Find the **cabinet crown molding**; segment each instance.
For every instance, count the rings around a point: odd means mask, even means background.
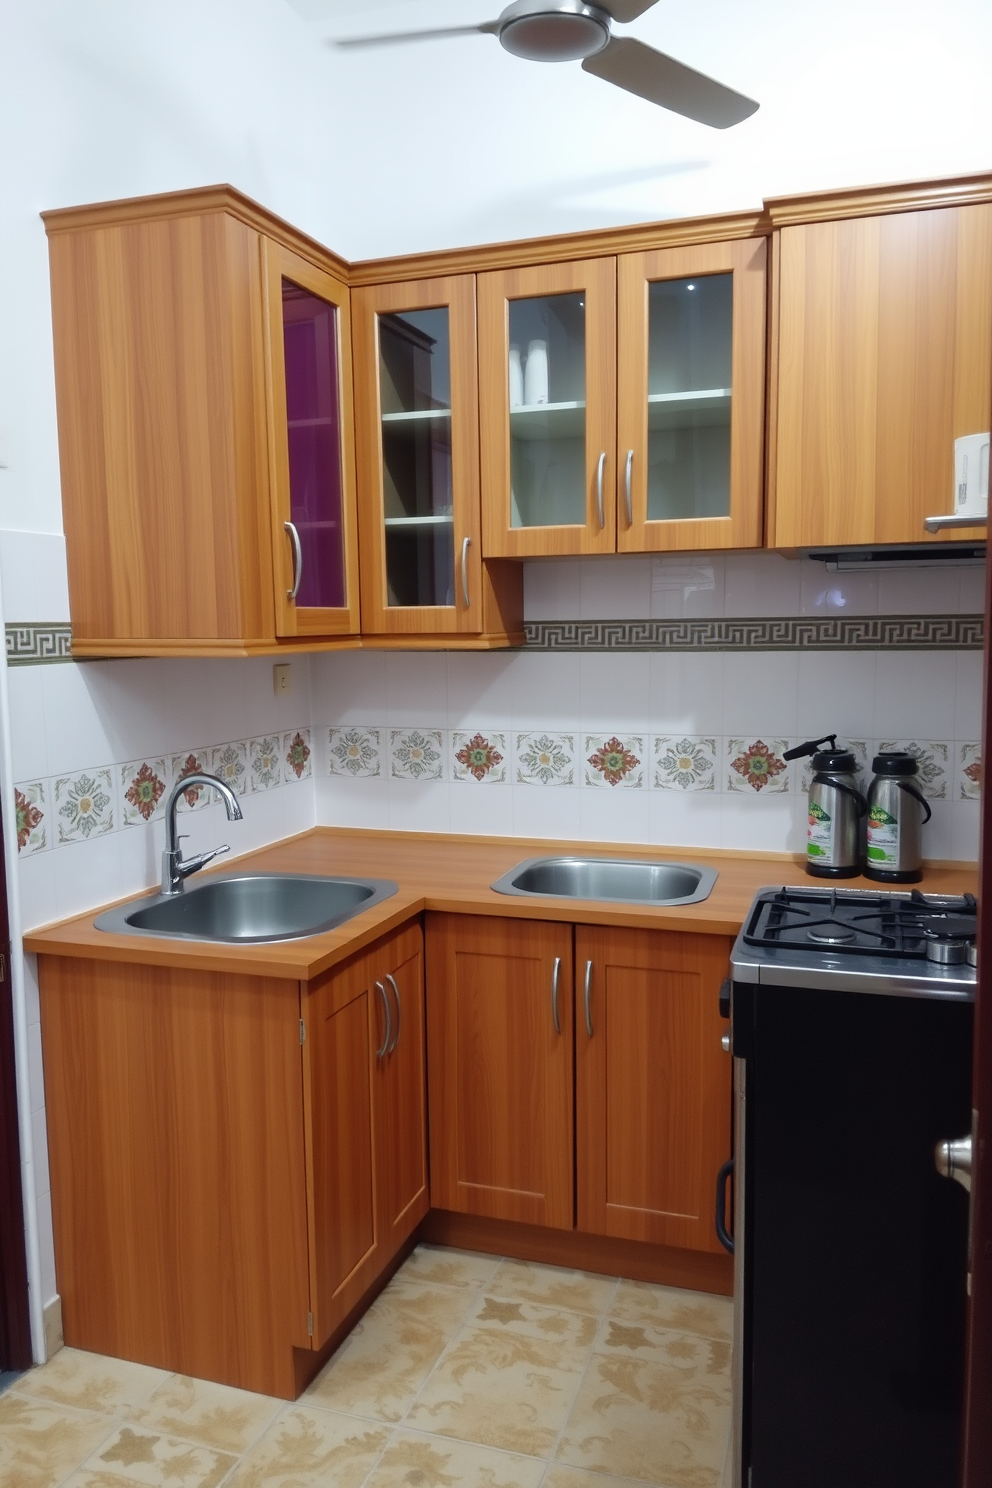
[[[768,223],[772,229],[822,221],[992,202],[992,173],[986,172],[856,188],[847,188],[766,199],[764,205]]]

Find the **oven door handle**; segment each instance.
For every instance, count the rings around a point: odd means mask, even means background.
[[[718,1239],[727,1251],[733,1254],[735,1245],[733,1236],[728,1233],[726,1226],[726,1193],[728,1180],[734,1175],[735,1161],[732,1157],[720,1169],[717,1177],[716,1192],[715,1228]]]

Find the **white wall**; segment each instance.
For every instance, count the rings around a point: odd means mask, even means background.
[[[0,572],[5,622],[67,618],[61,522],[44,208],[228,181],[351,258],[756,205],[764,194],[989,166],[987,94],[976,59],[992,53],[992,8],[978,0],[840,0],[828,9],[787,0],[660,6],[636,24],[642,38],[760,98],[762,110],[740,130],[718,135],[646,105],[569,67],[538,69],[507,57],[487,38],[347,59],[321,45],[331,22],[346,30],[488,19],[491,0],[298,0],[174,0],[166,7],[126,0],[47,0],[0,9]],[[119,765],[307,725],[311,670],[317,698],[312,716],[327,728],[351,717],[374,727],[415,722],[406,682],[415,678],[423,717],[443,732],[477,724],[519,730],[525,686],[538,689],[535,721],[581,732],[623,718],[649,733],[684,725],[727,739],[751,723],[727,710],[711,721],[662,681],[664,657],[605,665],[601,658],[421,658],[342,657],[295,665],[299,684],[292,706],[273,704],[267,663],[140,662],[53,666],[0,673],[1,765],[13,932],[153,882],[161,825],[123,826]],[[521,829],[543,812],[541,829],[632,837],[644,818],[654,839],[715,841],[742,841],[732,812],[751,808],[760,842],[794,843],[797,798],[695,805],[676,834],[668,811],[617,810],[616,791],[534,790],[514,812]],[[33,1328],[41,1357],[41,1306],[55,1291],[37,1004],[31,972],[15,953],[13,968]],[[78,770],[110,769],[115,829],[64,847],[51,840],[16,859],[11,803],[14,783],[48,785]],[[528,611],[612,609],[637,588],[650,612],[654,565],[534,566],[528,580]],[[318,782],[320,819],[461,827],[464,784],[442,783],[427,810],[421,787],[343,790],[327,776]],[[911,713],[912,732],[956,744],[975,736],[976,659],[956,656],[942,667],[931,658],[873,662],[901,696],[937,693],[955,713],[942,732]],[[300,782],[250,797],[239,848],[312,821],[313,787]],[[804,661],[755,659],[755,725],[762,727]],[[855,656],[821,663],[839,697],[872,668]],[[738,612],[749,568],[720,563],[727,614]],[[968,810],[937,834],[949,850],[974,848]],[[195,848],[227,835],[227,825],[207,809],[192,823]],[[807,727],[798,703],[774,728],[786,737]],[[704,676],[691,657],[676,662],[690,694]],[[867,740],[869,681],[862,681],[865,710],[845,715]],[[477,819],[506,831],[506,808],[501,808]],[[577,674],[581,699],[554,697]],[[610,709],[593,701],[609,685]],[[314,761],[327,767],[314,732]],[[729,686],[730,662],[715,669]]]

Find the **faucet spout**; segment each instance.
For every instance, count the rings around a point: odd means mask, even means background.
[[[162,859],[162,895],[169,896],[184,892],[184,880],[219,854],[230,850],[226,845],[199,855],[188,860],[183,860],[177,833],[177,809],[180,796],[193,787],[208,787],[221,795],[228,821],[243,820],[243,815],[237,797],[229,785],[213,774],[196,771],[188,774],[176,783],[171,792],[165,809],[165,846]]]

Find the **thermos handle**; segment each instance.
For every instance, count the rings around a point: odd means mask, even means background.
[[[921,825],[925,825],[932,818],[932,811],[926,799],[911,783],[901,780],[895,781],[901,789],[915,798],[925,810],[926,814],[923,819]]]
[[[817,773],[813,778],[813,783],[821,783],[829,786],[852,797],[858,804],[858,818],[864,817],[868,809],[867,802],[861,793],[855,789],[846,785],[827,775]]]

